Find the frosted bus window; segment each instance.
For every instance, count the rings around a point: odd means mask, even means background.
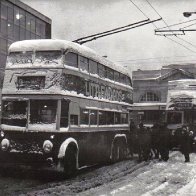
[[[64,61],[65,65],[66,65],[74,67],[78,67],[78,55],[74,53],[70,53],[72,52],[65,54],[65,63]]]
[[[36,51],[35,59],[35,63],[51,64],[59,64],[62,56],[62,52],[60,51]]]
[[[92,74],[97,74],[97,62],[90,60],[89,61],[89,72]]]
[[[2,124],[12,125],[17,126],[25,127],[27,122],[27,101],[3,101],[2,108]]]
[[[90,110],[90,125],[97,125],[97,111],[95,110]]]
[[[78,93],[76,94],[81,94],[79,93],[85,94],[85,80],[82,78],[78,76],[67,74],[65,75],[64,76],[64,82],[63,87],[64,89],[70,91],[74,91]]]
[[[89,67],[89,60],[86,58],[82,56],[79,57],[80,61],[80,66],[81,70],[87,71],[88,73]]]
[[[89,125],[89,110],[85,109],[81,109],[80,112],[80,125]]]
[[[10,66],[20,64],[32,64],[33,62],[32,58],[33,52],[12,52],[14,53],[10,53],[7,59],[7,64]]]

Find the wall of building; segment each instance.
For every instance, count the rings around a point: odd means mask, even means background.
[[[7,55],[10,44],[16,41],[30,39],[40,39],[51,38],[51,20],[47,17],[38,12],[30,7],[23,3],[18,0],[0,0],[0,87],[2,86],[2,82],[6,60]]]

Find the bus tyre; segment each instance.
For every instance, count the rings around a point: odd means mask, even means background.
[[[74,151],[74,149],[70,147],[70,148],[67,149],[65,155],[63,159],[63,164],[65,176],[67,177],[74,176],[72,175],[76,174],[77,168],[77,154],[75,149]]]

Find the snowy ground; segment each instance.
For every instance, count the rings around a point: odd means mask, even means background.
[[[160,162],[157,160],[155,160],[148,162],[137,163],[134,161],[129,160],[92,170],[78,176],[72,179],[55,183],[51,183],[39,186],[35,189],[27,193],[27,195],[72,195],[87,196],[96,195],[104,196],[108,195],[117,196],[166,196],[170,195],[173,196],[196,196],[196,154],[191,154],[191,163],[184,163],[184,158],[181,153],[177,152],[170,153],[170,158],[168,162]]]
[[[180,152],[170,152],[170,158],[168,162],[159,162],[158,160],[154,160],[147,162],[138,163],[134,160],[128,160],[111,165],[109,165],[80,172],[77,176],[70,179],[63,179],[62,176],[54,177],[54,173],[40,172],[42,171],[36,173],[28,170],[22,172],[19,170],[14,173],[9,170],[7,175],[0,175],[0,195],[21,195],[38,196],[55,195],[68,196],[72,195],[83,196],[90,196],[94,195],[99,196],[154,196],[196,196],[196,154],[191,154],[191,163],[184,163],[184,158]]]
[[[182,155],[174,152],[168,162],[163,162],[153,161],[149,164],[132,173],[127,175],[120,179],[118,179],[104,186],[95,189],[89,190],[79,195],[98,195],[103,196],[107,195],[134,196],[169,196],[167,195],[176,196],[196,196],[196,154],[191,154],[191,163],[184,163],[184,159]]]

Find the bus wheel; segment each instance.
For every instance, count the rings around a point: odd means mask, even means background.
[[[64,172],[67,178],[68,177],[72,176],[76,173],[77,169],[77,154],[75,149],[71,147],[69,147],[66,151],[65,155],[63,159],[63,162]]]

